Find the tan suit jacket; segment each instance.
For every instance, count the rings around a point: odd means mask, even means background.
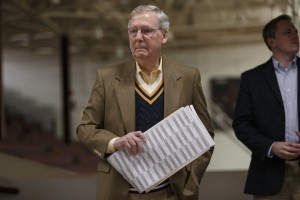
[[[79,140],[85,144],[85,146],[99,156],[99,160],[97,178],[97,200],[127,200],[129,184],[108,162],[105,154],[109,141],[118,136],[120,137],[135,130],[135,83],[136,73],[135,62],[133,59],[128,62],[108,67],[98,69],[97,76],[88,104],[84,110],[81,123],[77,129],[77,133]],[[214,135],[211,121],[207,110],[205,98],[202,89],[199,70],[195,68],[177,64],[164,57],[163,58],[164,99],[164,116],[167,116],[181,107],[192,104],[211,135]],[[181,200],[185,199],[194,200],[198,199],[199,184],[212,156],[213,148],[209,151],[176,173],[169,179],[173,190],[177,198]]]

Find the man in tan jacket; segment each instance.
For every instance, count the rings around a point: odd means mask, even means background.
[[[130,47],[134,59],[117,65],[98,69],[97,76],[88,104],[84,110],[81,123],[77,129],[78,138],[85,146],[99,156],[97,184],[97,200],[133,200],[137,199],[178,200],[198,200],[200,183],[203,175],[209,163],[213,152],[213,148],[180,170],[148,193],[139,194],[107,161],[107,157],[112,153],[119,150],[127,150],[130,154],[135,155],[143,151],[143,145],[146,141],[142,133],[176,110],[191,103],[210,134],[214,135],[212,124],[207,110],[205,98],[201,86],[199,69],[175,63],[160,54],[162,45],[166,43],[168,38],[169,22],[168,16],[156,6],[139,6],[132,11],[128,25],[128,31]]]

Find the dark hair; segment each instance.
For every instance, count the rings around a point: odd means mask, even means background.
[[[289,15],[283,14],[273,19],[266,24],[263,29],[263,33],[262,31],[264,41],[268,48],[271,50],[271,49],[267,41],[268,38],[275,38],[275,36],[277,29],[277,22],[285,20],[292,21],[292,19]]]

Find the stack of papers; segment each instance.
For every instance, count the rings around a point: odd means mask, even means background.
[[[116,152],[107,158],[109,162],[125,179],[141,193],[144,192],[148,192],[153,189],[158,185],[182,168],[209,150],[215,143],[201,121],[192,105],[190,105],[179,109],[161,121],[151,128],[144,132],[146,139],[146,143],[144,143],[144,149],[143,153],[136,155],[131,155],[125,150]]]

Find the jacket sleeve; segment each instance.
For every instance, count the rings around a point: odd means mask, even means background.
[[[91,93],[90,97],[86,106],[83,112],[81,122],[77,129],[77,135],[79,140],[89,149],[97,155],[102,159],[104,159],[105,154],[108,144],[110,140],[116,137],[116,135],[104,129],[104,123],[105,101],[105,89],[102,76],[101,75],[100,69],[98,69],[97,74],[96,80]]]

